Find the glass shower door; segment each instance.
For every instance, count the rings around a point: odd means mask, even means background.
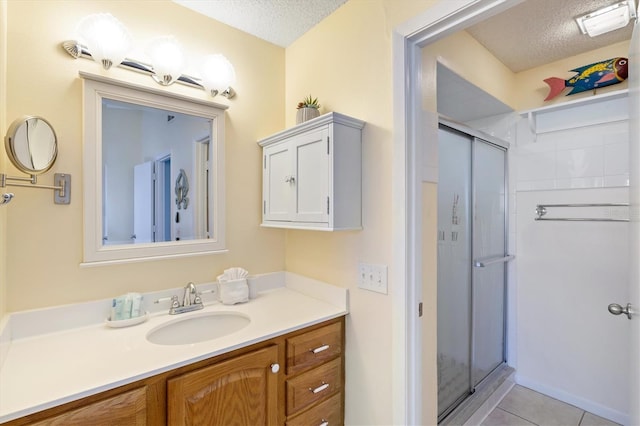
[[[439,135],[438,232],[438,253],[437,280],[438,332],[437,336],[438,354],[438,417],[443,416],[471,393],[470,361],[471,349],[471,263],[472,259],[471,234],[471,164],[472,150],[469,136],[441,127]]]
[[[506,254],[506,188],[505,181],[506,149],[476,138],[473,143],[474,147],[473,190],[474,198],[473,242],[472,312],[472,383],[474,387],[505,360],[504,350],[505,328],[505,292],[506,262],[509,258]]]
[[[482,380],[505,360],[505,304],[506,226],[506,149],[442,124],[439,130],[438,238],[438,302],[438,336],[438,416],[441,420],[470,395]]]

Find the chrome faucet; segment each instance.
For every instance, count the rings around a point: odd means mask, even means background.
[[[198,297],[197,293],[196,288],[193,282],[189,282],[185,287],[184,295],[183,300],[183,306],[191,306],[195,301],[195,297],[196,299]],[[193,302],[192,300],[192,295],[195,295]]]
[[[202,294],[211,293],[216,294],[216,288],[206,290],[199,292],[193,282],[189,282],[185,287],[181,305],[178,295],[174,295],[170,298],[161,298],[154,301],[154,303],[158,303],[167,301],[171,302],[169,313],[171,315],[179,314],[193,311],[203,309],[204,307],[201,296]]]
[[[177,295],[172,296],[171,301],[171,307],[168,314],[172,315],[179,314],[193,311],[203,309],[203,305],[200,293],[198,293],[195,285],[193,282],[189,282],[185,287],[183,302],[181,306]]]

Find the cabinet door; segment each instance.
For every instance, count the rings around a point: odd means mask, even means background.
[[[308,132],[295,137],[292,141],[292,148],[295,152],[293,158],[293,174],[295,178],[292,187],[295,193],[292,206],[293,220],[300,222],[308,222],[327,223],[329,216],[329,175],[330,157],[329,153],[328,128]]]
[[[168,425],[214,426],[249,425],[276,425],[278,420],[278,375],[271,372],[271,365],[278,362],[278,347],[274,345],[260,350],[236,357],[226,361],[169,379],[167,383]]]
[[[35,422],[30,424],[36,426],[52,426],[56,425],[65,426],[84,426],[89,425],[100,426],[121,425],[142,426],[147,424],[146,387],[141,387],[104,400],[88,404],[85,406],[68,411],[42,421]]]
[[[264,150],[263,199],[264,206],[263,207],[264,220],[285,221],[291,220],[290,213],[293,195],[292,188],[294,178],[291,167],[291,150],[289,144],[283,143],[267,147]]]

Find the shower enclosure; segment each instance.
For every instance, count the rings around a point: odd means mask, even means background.
[[[475,391],[476,386],[494,370],[505,362],[505,338],[506,262],[511,258],[507,254],[507,213],[506,158],[507,144],[459,124],[441,120],[439,134],[438,229],[438,342],[438,419],[442,420]]]

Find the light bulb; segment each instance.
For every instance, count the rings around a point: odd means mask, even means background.
[[[86,16],[79,23],[76,31],[80,42],[86,46],[94,60],[102,64],[104,69],[108,69],[113,65],[119,65],[125,58],[132,44],[131,37],[125,26],[109,13],[100,13]]]
[[[147,48],[147,53],[150,58],[154,73],[153,78],[159,83],[166,86],[172,84],[181,76],[184,66],[184,56],[182,48],[176,38],[172,36],[164,36],[155,38],[151,41]]]
[[[236,77],[233,65],[222,54],[219,54],[206,56],[201,67],[201,81],[206,90],[210,92],[214,96],[220,93],[222,93],[235,83]]]

